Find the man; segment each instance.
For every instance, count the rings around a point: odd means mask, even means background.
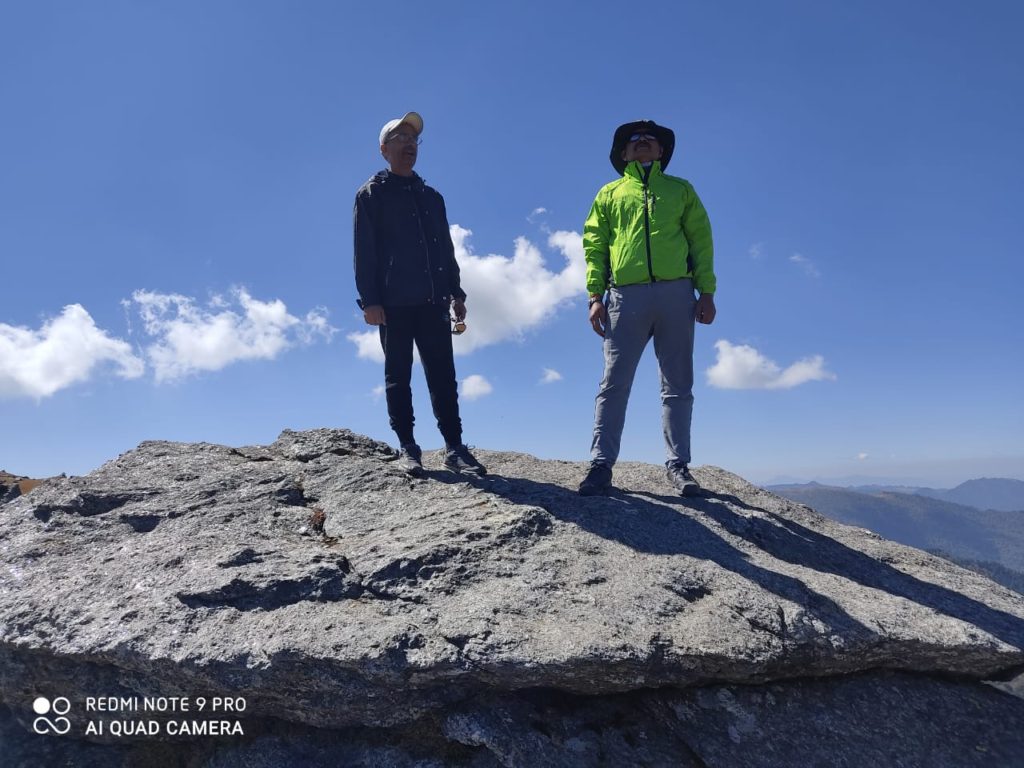
[[[481,475],[487,472],[463,443],[452,344],[450,311],[461,324],[467,313],[443,198],[414,171],[424,121],[418,113],[411,112],[387,122],[379,134],[380,152],[390,166],[367,181],[356,193],[354,212],[354,264],[359,303],[367,323],[378,327],[385,358],[385,391],[390,424],[400,443],[399,466],[411,476],[423,476],[422,453],[414,438],[414,418],[410,385],[414,342],[420,354],[435,417],[445,443],[443,465],[453,471]]]
[[[668,455],[667,478],[682,496],[698,494],[700,489],[689,469],[692,402],[694,320],[709,325],[715,318],[712,232],[707,214],[690,182],[664,173],[674,150],[674,132],[651,121],[634,121],[616,129],[609,158],[621,178],[604,186],[598,193],[585,224],[584,235],[590,322],[595,332],[604,338],[605,370],[596,400],[591,467],[578,490],[583,496],[606,493],[611,484],[612,468],[617,460],[628,398],[637,365],[650,337],[653,341],[660,371],[664,437]]]

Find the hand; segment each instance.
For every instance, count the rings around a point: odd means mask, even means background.
[[[386,325],[386,319],[383,306],[379,305],[373,305],[364,308],[364,319],[367,324],[378,326],[382,325]]]
[[[603,301],[596,301],[589,307],[589,320],[594,331],[603,338],[607,329],[608,321],[607,311],[604,305]]]
[[[456,320],[460,322],[464,321],[467,314],[467,311],[464,300],[460,299],[454,299],[451,306]]]
[[[695,312],[695,317],[697,321],[703,324],[710,324],[714,321],[716,314],[716,308],[714,302],[713,294],[701,294],[697,302]]]

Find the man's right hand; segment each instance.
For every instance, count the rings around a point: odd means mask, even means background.
[[[382,305],[374,305],[364,308],[364,318],[366,323],[374,326],[386,325],[386,319],[384,309]]]
[[[599,300],[592,303],[589,309],[589,319],[593,329],[599,336],[604,337],[608,322],[607,311],[603,302]]]

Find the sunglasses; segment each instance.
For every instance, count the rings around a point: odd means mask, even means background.
[[[653,141],[657,142],[657,137],[650,134],[644,133],[637,133],[631,135],[628,140],[628,143],[635,143],[641,140]]]
[[[415,144],[418,146],[422,144],[422,139],[419,138],[410,134],[402,133],[390,135],[385,141],[385,143],[394,142],[405,145],[408,144]]]

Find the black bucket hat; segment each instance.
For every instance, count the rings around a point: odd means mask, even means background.
[[[626,163],[621,156],[630,136],[635,133],[647,132],[656,137],[663,151],[660,163],[662,170],[666,168],[671,158],[675,144],[675,135],[671,129],[657,125],[654,121],[646,120],[628,122],[618,127],[614,134],[612,146],[609,157],[613,166],[620,175],[624,174]]]

